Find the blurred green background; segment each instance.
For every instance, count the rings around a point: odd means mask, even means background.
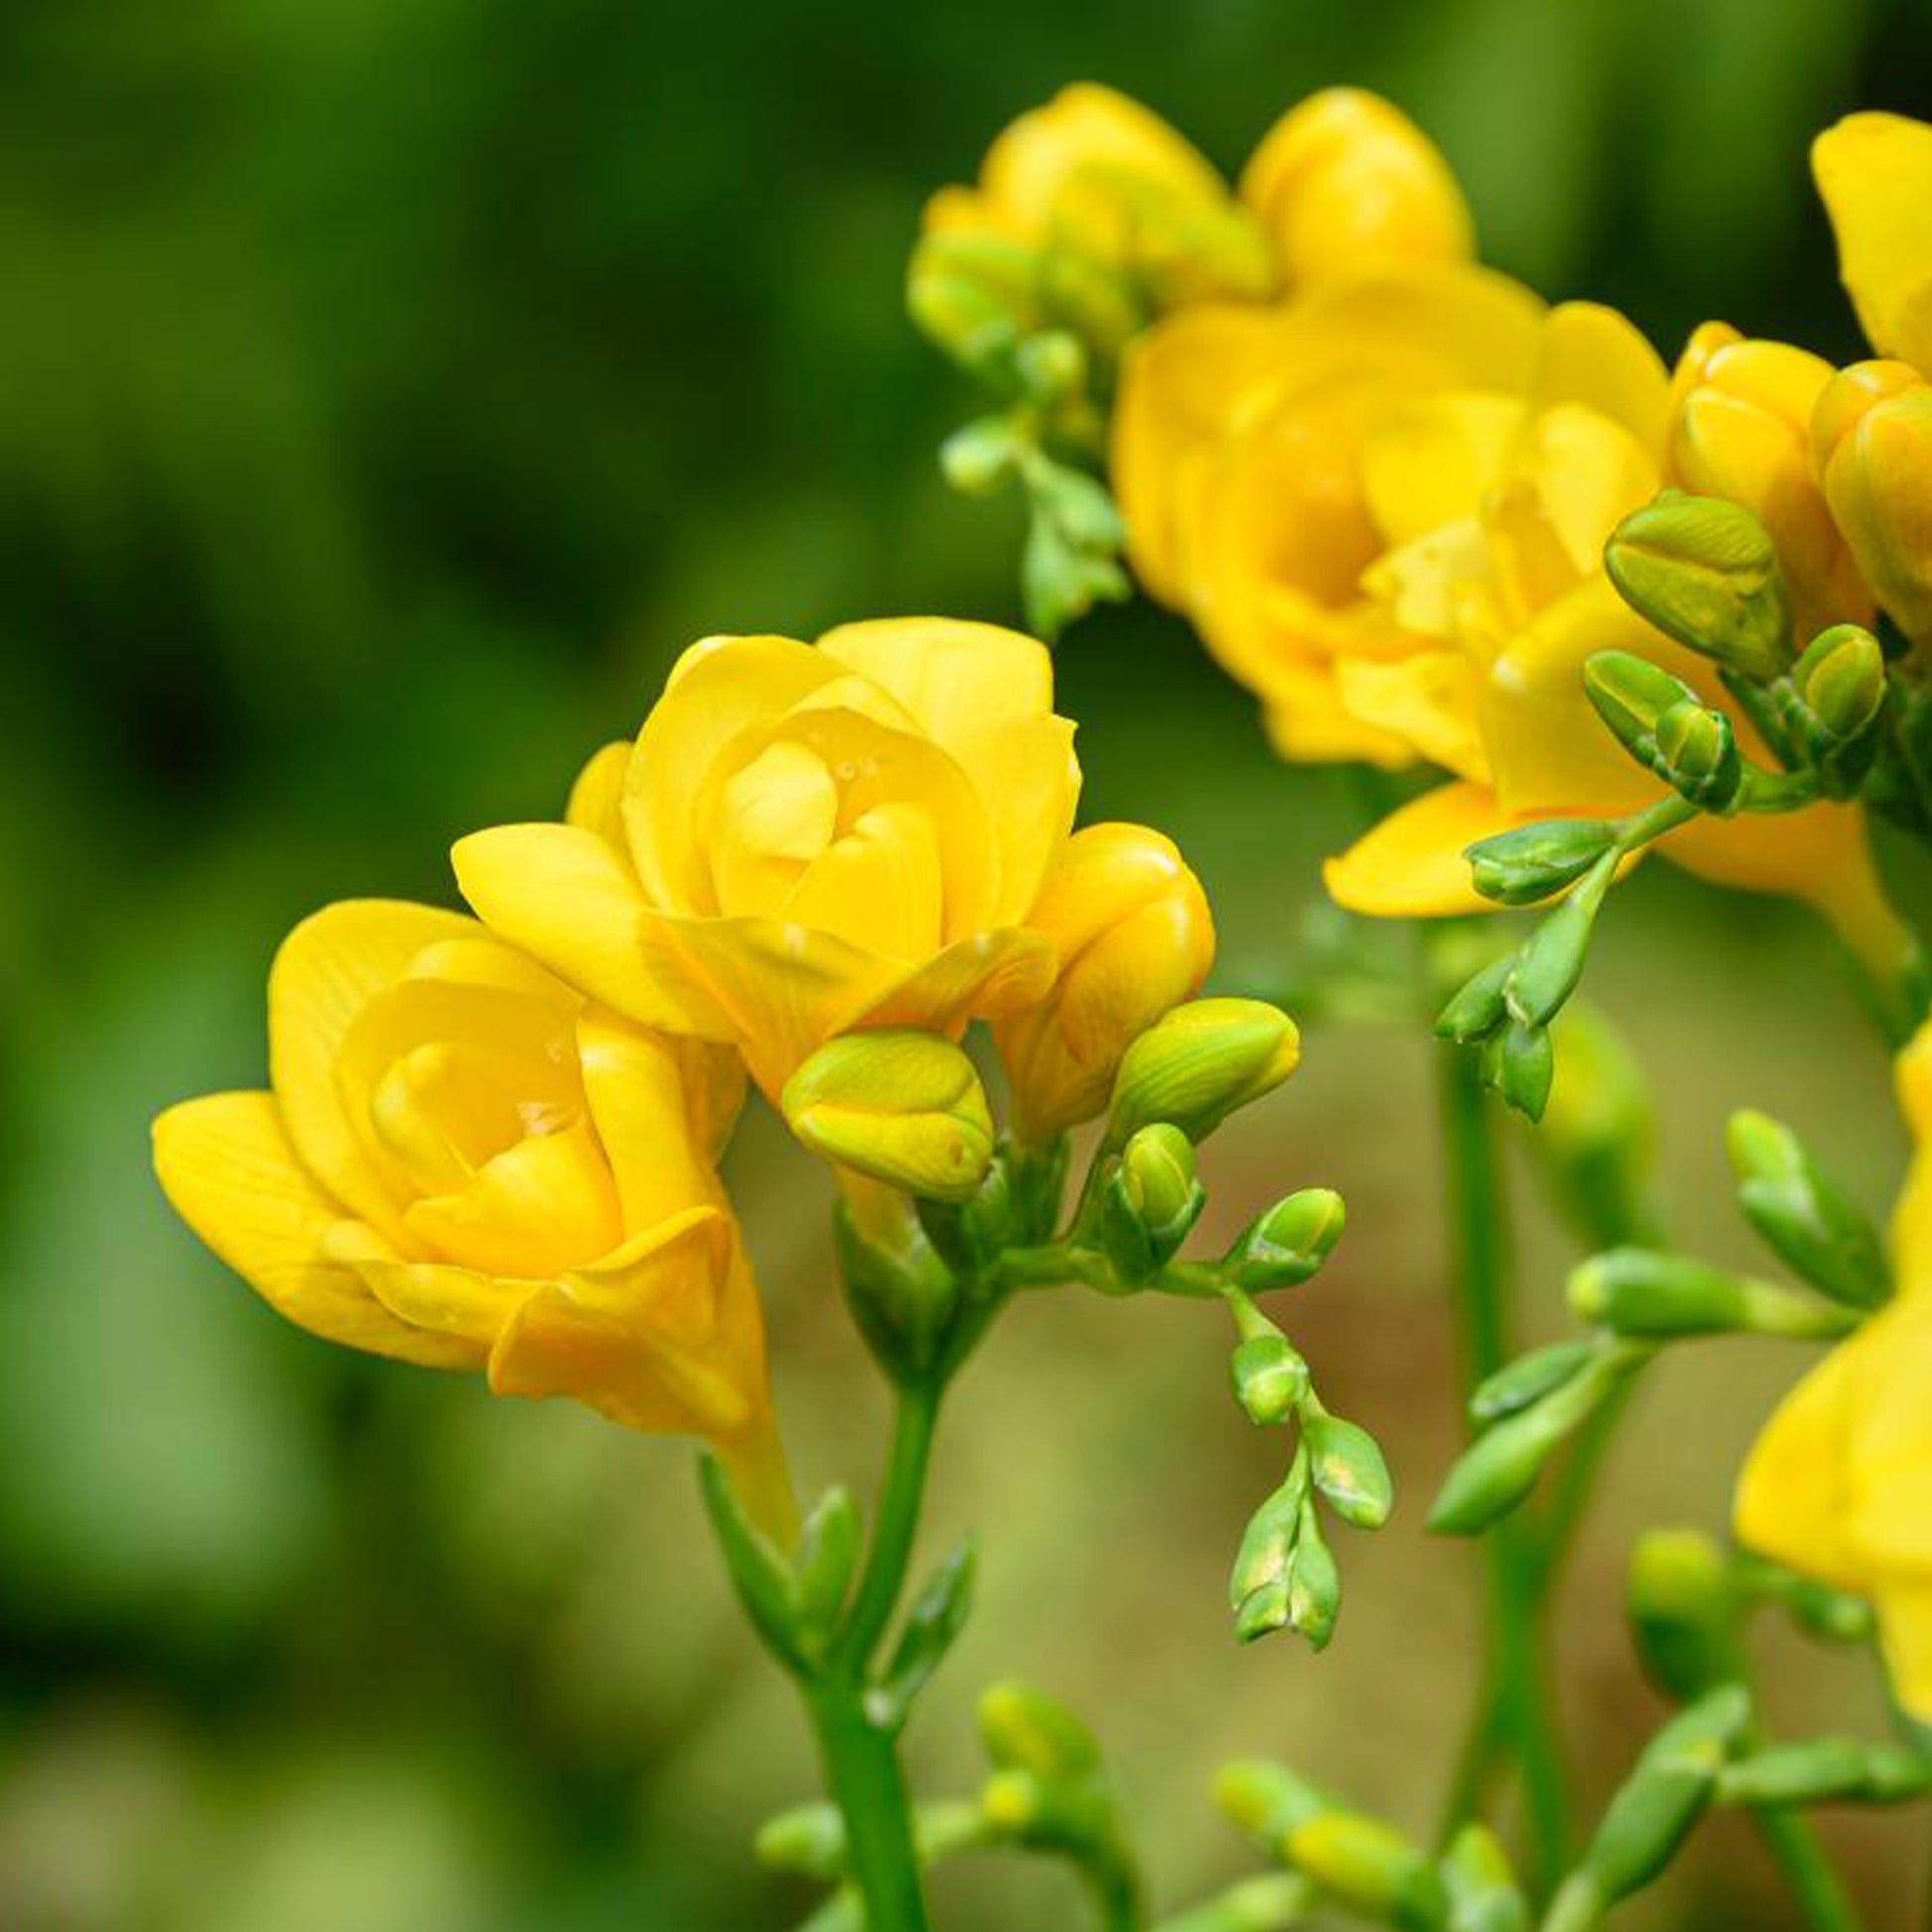
[[[8,0],[0,9],[0,1924],[10,1932],[724,1932],[793,1923],[808,1901],[750,1865],[751,1827],[813,1783],[786,1690],[739,1627],[698,1529],[687,1449],[331,1350],[280,1324],[170,1220],[146,1170],[147,1119],[173,1097],[262,1078],[262,970],[285,927],[332,896],[448,896],[447,842],[483,822],[552,813],[581,755],[637,723],[671,656],[692,637],[917,610],[1014,620],[1018,509],[949,498],[932,453],[973,401],[902,321],[898,275],[925,192],[969,173],[996,128],[1072,76],[1108,79],[1154,103],[1227,166],[1302,92],[1339,78],[1383,87],[1434,130],[1467,181],[1491,259],[1547,289],[1621,303],[1669,349],[1706,315],[1855,352],[1803,156],[1812,130],[1858,103],[1932,112],[1932,20],[1921,0],[1454,0],[1346,7],[1253,0],[1088,4],[569,0]],[[1018,1310],[963,1386],[942,1450],[932,1549],[973,1521],[988,1532],[983,1606],[910,1741],[928,1792],[970,1781],[973,1689],[1016,1670],[1074,1702],[1104,1734],[1171,1907],[1248,1863],[1204,1797],[1220,1757],[1275,1751],[1425,1828],[1477,1676],[1475,1561],[1418,1527],[1455,1437],[1436,1213],[1430,1048],[1410,1032],[1316,1033],[1297,1082],[1217,1142],[1207,1170],[1222,1224],[1291,1183],[1340,1185],[1352,1228],[1332,1267],[1289,1311],[1332,1401],[1383,1436],[1407,1498],[1391,1528],[1342,1551],[1350,1603],[1330,1653],[1230,1642],[1224,1565],[1277,1455],[1226,1400],[1221,1329],[1194,1310],[1056,1299]],[[1882,1061],[1820,934],[1790,910],[1703,892],[1655,867],[1622,896],[1591,980],[1654,1069],[1678,1231],[1722,1256],[1743,1254],[1721,1181],[1722,1118],[1745,1100],[1788,1113],[1880,1208],[1902,1158]],[[1218,899],[1228,979],[1279,974],[1352,808],[1342,776],[1274,764],[1251,712],[1174,623],[1139,609],[1084,623],[1062,648],[1062,708],[1082,720],[1089,814],[1146,817],[1177,835]],[[1598,1799],[1654,1717],[1613,1609],[1630,1535],[1656,1519],[1721,1524],[1730,1469],[1794,1362],[1742,1346],[1687,1353],[1645,1392],[1565,1598],[1561,1654],[1579,1777]],[[771,1305],[781,1409],[807,1481],[869,1477],[882,1413],[826,1279],[819,1176],[758,1117],[733,1162]],[[1785,1924],[1752,1841],[1715,1829],[1632,1927]],[[979,1863],[941,1880],[943,1923],[959,1932],[1073,1923],[1060,1872]],[[1849,1820],[1834,1835],[1880,1926],[1920,1887],[1922,1820]],[[1879,1720],[1865,1670],[1791,1644],[1771,1659],[1789,1725]],[[1558,1328],[1563,1238],[1532,1218],[1523,1256],[1534,1329]]]

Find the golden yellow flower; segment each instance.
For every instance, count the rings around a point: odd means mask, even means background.
[[[1143,826],[1109,823],[1084,828],[1070,840],[1028,923],[1050,941],[1061,963],[1048,997],[995,1025],[994,1036],[1011,1081],[1016,1132],[1037,1144],[1106,1109],[1120,1059],[1135,1038],[1199,988],[1213,959],[1212,916],[1199,883],[1170,839]]]
[[[195,1231],[286,1318],[330,1340],[427,1366],[483,1369],[498,1394],[571,1397],[635,1430],[696,1434],[718,1446],[765,1521],[781,1525],[790,1503],[768,1404],[758,1294],[712,1163],[743,1097],[743,1074],[730,1054],[654,1035],[594,1006],[463,915],[398,901],[337,902],[296,927],[278,952],[268,986],[271,1090],[222,1093],[180,1103],[154,1123],[155,1168],[171,1202]]]
[[[1836,621],[1870,622],[1873,600],[1828,507],[1813,469],[1811,442],[1812,415],[1835,371],[1823,358],[1784,343],[1746,340],[1726,324],[1713,322],[1695,331],[1674,371],[1667,465],[1669,480],[1700,495],[1724,497],[1751,508],[1769,530],[1784,568],[1799,644]]]
[[[1917,1144],[1913,1167],[1893,1222],[1892,1243],[1898,1298],[1812,1370],[1786,1398],[1757,1440],[1740,1474],[1734,1509],[1735,1529],[1741,1543],[1803,1574],[1871,1598],[1878,1615],[1881,1639],[1897,1695],[1916,1719],[1932,1721],[1932,1024],[1899,1056],[1900,1099]]]
[[[945,188],[928,203],[923,225],[926,236],[995,237],[1049,257],[1067,257],[1119,277],[1138,300],[1157,311],[1217,294],[1259,295],[1269,287],[1273,273],[1259,227],[1238,205],[1214,167],[1157,114],[1109,87],[1079,82],[1015,121],[989,147],[976,188]]]
[[[1842,276],[1868,340],[1880,356],[1905,360],[1932,377],[1932,125],[1888,113],[1861,112],[1845,118],[1819,136],[1813,146],[1813,171],[1838,240]]]
[[[849,624],[812,644],[771,636],[707,639],[684,653],[633,746],[606,748],[578,782],[568,823],[501,827],[461,840],[452,855],[463,892],[484,922],[593,998],[648,1027],[740,1046],[759,1085],[775,1101],[790,1072],[825,1039],[858,1028],[910,1027],[945,1033],[1036,1000],[1053,977],[1052,944],[1024,924],[1068,836],[1080,782],[1069,722],[1053,715],[1050,656],[1035,640],[992,626],[933,619]]]
[[[1386,261],[1461,261],[1473,251],[1473,229],[1462,191],[1439,151],[1407,117],[1381,97],[1354,87],[1334,87],[1312,94],[1283,116],[1259,145],[1240,178],[1240,194],[1268,232],[1284,283],[1293,287]]]
[[[1907,362],[1870,360],[1840,372],[1819,397],[1812,423],[1818,475],[1834,517],[1885,609],[1919,648],[1932,652],[1932,386]]]

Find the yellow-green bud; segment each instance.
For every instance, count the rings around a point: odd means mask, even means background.
[[[1792,1270],[1836,1302],[1866,1311],[1880,1306],[1892,1294],[1890,1273],[1881,1240],[1863,1212],[1812,1162],[1795,1134],[1786,1126],[1755,1110],[1742,1110],[1730,1117],[1726,1143],[1738,1183],[1738,1205],[1754,1229]]]
[[[1287,1480],[1258,1507],[1247,1523],[1229,1579],[1229,1603],[1240,1619],[1236,1632],[1244,1642],[1282,1625],[1288,1618],[1288,1570],[1302,1526],[1308,1486],[1299,1457]]]
[[[1507,955],[1492,962],[1465,982],[1444,1007],[1434,1027],[1438,1036],[1461,1044],[1473,1044],[1489,1036],[1507,1018],[1506,992],[1516,961]]]
[[[1248,1336],[1237,1345],[1230,1359],[1231,1378],[1238,1403],[1251,1421],[1260,1426],[1277,1425],[1297,1410],[1309,1391],[1310,1373],[1307,1362],[1284,1336],[1271,1328]]]
[[[1676,1702],[1686,1702],[1736,1676],[1740,1661],[1737,1639],[1738,1593],[1726,1557],[1711,1537],[1694,1529],[1671,1529],[1645,1533],[1633,1553],[1627,1588],[1627,1609],[1638,1650],[1652,1682]]]
[[[1595,896],[1579,893],[1571,896],[1541,921],[1521,949],[1506,990],[1506,1006],[1515,1019],[1531,1029],[1543,1029],[1557,1016],[1579,984],[1586,962],[1598,901]]]
[[[1124,1150],[1116,1179],[1121,1199],[1145,1234],[1156,1262],[1165,1261],[1177,1250],[1205,1204],[1205,1194],[1196,1177],[1193,1148],[1184,1133],[1168,1122],[1156,1122],[1135,1132]]]
[[[905,1030],[857,1033],[837,1037],[815,1051],[786,1082],[780,1099],[784,1115],[798,1139],[826,1160],[913,1194],[943,1200],[964,1200],[981,1184],[992,1155],[995,1130],[977,1072],[963,1049],[936,1034]]]
[[[755,1857],[769,1869],[791,1872],[826,1883],[839,1879],[845,1868],[847,1845],[843,1820],[834,1806],[821,1802],[800,1806],[775,1816],[759,1829],[755,1841]]]
[[[989,415],[971,421],[947,437],[940,450],[941,467],[948,483],[963,494],[985,495],[1002,485],[1015,474],[1021,447],[1012,419],[1005,415]]]
[[[1481,1071],[1484,1084],[1502,1097],[1506,1104],[1533,1122],[1542,1119],[1554,1078],[1554,1052],[1547,1030],[1541,1025],[1513,1018],[1504,1028],[1486,1037],[1481,1050]]]
[[[982,1740],[990,1758],[1001,1769],[1028,1772],[1045,1783],[1064,1783],[1096,1770],[1100,1762],[1099,1748],[1090,1730],[1067,1710],[1045,1695],[1026,1685],[1009,1681],[992,1686],[980,1697],[978,1716]]]
[[[1430,1932],[1444,1924],[1449,1903],[1442,1878],[1427,1856],[1395,1829],[1376,1819],[1337,1809],[1305,1821],[1288,1832],[1284,1850],[1290,1863],[1342,1903],[1367,1917],[1383,1919],[1406,1932]]]
[[[1932,1784],[1932,1762],[1917,1751],[1894,1745],[1865,1743],[1853,1737],[1825,1737],[1768,1747],[1721,1770],[1716,1794],[1723,1802],[1754,1805],[1811,1805],[1839,1800],[1890,1803],[1918,1797]]]
[[[1849,798],[1859,791],[1879,751],[1879,726],[1888,691],[1885,659],[1879,641],[1864,627],[1847,622],[1821,631],[1799,658],[1791,673],[1792,721],[1804,757],[1825,780],[1829,795]]]
[[[1753,510],[1730,500],[1667,490],[1651,503],[1625,517],[1606,542],[1603,562],[1623,601],[1664,633],[1747,679],[1767,683],[1789,662],[1791,618],[1782,569],[1770,534]]]
[[[1642,743],[1653,738],[1661,718],[1678,703],[1697,703],[1697,694],[1688,684],[1634,653],[1614,648],[1594,652],[1585,661],[1583,679],[1587,696],[1603,721],[1627,748],[1635,752]]]
[[[1612,822],[1596,819],[1548,819],[1475,842],[1465,850],[1475,890],[1486,898],[1507,905],[1528,904],[1549,897],[1582,877],[1608,852],[1618,830]]]
[[[1225,1764],[1215,1778],[1214,1801],[1223,1814],[1240,1829],[1272,1845],[1298,1825],[1334,1807],[1330,1798],[1286,1767],[1267,1760],[1239,1760]]]
[[[1468,1406],[1470,1417],[1479,1422],[1494,1422],[1528,1408],[1578,1375],[1596,1350],[1596,1343],[1585,1337],[1548,1344],[1520,1356],[1483,1380],[1472,1393]]]
[[[1305,1431],[1313,1482],[1332,1508],[1347,1522],[1359,1528],[1377,1529],[1386,1521],[1393,1504],[1393,1490],[1384,1457],[1373,1438],[1357,1425],[1324,1413],[1308,1420]]]
[[[1228,1280],[1250,1295],[1302,1283],[1313,1276],[1342,1233],[1346,1213],[1340,1196],[1328,1188],[1308,1188],[1284,1198],[1251,1223],[1227,1252],[1222,1264]]]
[[[1678,703],[1660,718],[1656,732],[1656,761],[1653,768],[1685,798],[1714,812],[1725,812],[1734,803],[1743,780],[1743,765],[1729,722],[1723,714],[1694,700]]]
[[[995,235],[948,230],[927,232],[916,245],[907,271],[907,308],[916,326],[939,347],[970,368],[983,369],[1038,327],[1038,307],[1035,290],[1040,262],[1033,247]]]
[[[1301,1529],[1291,1561],[1288,1579],[1288,1622],[1319,1653],[1332,1637],[1340,1606],[1341,1583],[1338,1568],[1322,1536],[1311,1508],[1305,1503]]]
[[[1799,1338],[1828,1338],[1846,1333],[1853,1321],[1839,1306],[1768,1283],[1739,1277],[1680,1255],[1627,1245],[1590,1258],[1573,1271],[1566,1290],[1576,1313],[1626,1336],[1658,1338],[1741,1330]]]
[[[1194,1001],[1176,1007],[1131,1044],[1122,1060],[1115,1083],[1109,1137],[1117,1146],[1151,1122],[1170,1121],[1197,1145],[1230,1114],[1280,1085],[1293,1071],[1299,1058],[1299,1034],[1292,1019],[1273,1006],[1253,1000],[1219,998]]]

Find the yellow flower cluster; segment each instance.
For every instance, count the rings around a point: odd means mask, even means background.
[[[1932,331],[1932,130],[1886,116],[1857,116],[1820,140],[1818,174],[1843,241],[1846,273],[1877,347],[1908,358],[1836,374],[1819,356],[1713,323],[1698,330],[1673,373],[1627,320],[1593,303],[1555,306],[1470,259],[1471,236],[1442,157],[1395,110],[1361,96],[1316,95],[1268,138],[1242,185],[1288,267],[1272,300],[1230,290],[1175,306],[1127,345],[1111,438],[1111,473],[1137,574],[1153,594],[1186,614],[1225,667],[1257,692],[1284,757],[1440,765],[1450,779],[1391,815],[1327,870],[1332,896],[1362,913],[1423,916],[1481,909],[1461,854],[1472,842],[1541,818],[1618,815],[1662,794],[1599,725],[1582,686],[1584,659],[1605,647],[1639,651],[1730,709],[1711,666],[1655,631],[1620,601],[1602,569],[1603,543],[1620,519],[1671,483],[1747,504],[1776,540],[1803,634],[1885,608],[1913,637],[1932,636],[1932,393],[1923,378]],[[1869,957],[1891,958],[1901,941],[1872,875],[1857,808],[1826,803],[1776,821],[1701,819],[1671,837],[1669,856],[1717,882],[1811,899]]]
[[[1893,1684],[1902,1703],[1920,1720],[1932,1724],[1932,1024],[1928,1024],[1898,1058],[1897,1077],[1901,1105],[1917,1148],[1891,1226],[1896,1299],[1824,1359],[1788,1396],[1758,1440],[1740,1475],[1734,1526],[1740,1541],[1779,1563],[1873,1600]]]
[[[155,1124],[156,1169],[181,1215],[282,1314],[327,1338],[427,1365],[483,1369],[499,1393],[572,1395],[632,1428],[694,1433],[718,1445],[768,1521],[788,1508],[766,1391],[759,1301],[715,1164],[751,1075],[771,1098],[822,1043],[855,1030],[913,1029],[953,1038],[975,1017],[995,1020],[1023,1132],[1040,1141],[1101,1111],[1128,1043],[1200,984],[1212,955],[1212,924],[1198,885],[1167,838],[1127,824],[1070,832],[1080,783],[1069,722],[1053,714],[1049,655],[1035,640],[986,625],[922,620],[855,623],[810,644],[772,636],[706,639],[683,655],[636,740],[600,752],[576,783],[564,822],[501,827],[460,841],[453,863],[477,919],[418,905],[363,900],[329,906],[288,937],[269,977],[270,1091],[213,1095],[174,1107]]]

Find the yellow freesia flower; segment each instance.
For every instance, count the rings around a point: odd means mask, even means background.
[[[993,1035],[1011,1080],[1016,1131],[1037,1144],[1105,1110],[1120,1060],[1135,1038],[1199,989],[1213,960],[1214,936],[1211,913],[1198,881],[1167,837],[1137,824],[1097,824],[1070,839],[1028,923],[1050,940],[1061,964],[1048,997],[995,1025]]]
[[[1932,125],[1889,113],[1860,112],[1845,118],[1816,138],[1812,155],[1814,174],[1838,241],[1842,277],[1869,342],[1880,356],[1906,361],[1932,377]]]
[[[1217,294],[1260,295],[1271,285],[1272,271],[1262,233],[1211,164],[1158,115],[1108,86],[1079,82],[1015,121],[989,147],[976,188],[943,188],[928,204],[922,224],[926,238],[991,237],[1023,247],[1047,262],[1067,258],[1118,278],[1134,302],[1156,312]]]
[[[1743,1544],[1803,1574],[1871,1598],[1898,1699],[1921,1722],[1932,1723],[1932,1024],[1899,1056],[1900,1100],[1916,1141],[1914,1163],[1891,1229],[1897,1299],[1820,1362],[1788,1395],[1757,1440],[1740,1474],[1734,1509],[1735,1532]]]
[[[790,1073],[825,1039],[858,1028],[910,1027],[946,1033],[1037,1000],[1053,978],[1052,943],[1024,924],[1068,836],[1080,782],[1069,722],[1053,715],[1050,656],[1037,641],[991,625],[906,619],[845,625],[811,645],[774,635],[708,639],[684,653],[633,746],[606,748],[579,781],[567,823],[500,827],[461,840],[452,856],[465,897],[488,925],[591,997],[647,1027],[741,1046],[754,1078],[774,1102]]]
[[[326,1339],[423,1365],[483,1370],[497,1394],[572,1397],[630,1428],[702,1436],[735,1466],[750,1506],[780,1528],[791,1506],[766,1389],[759,1296],[712,1163],[742,1099],[743,1075],[730,1054],[654,1035],[594,1006],[463,915],[415,904],[363,899],[333,904],[298,926],[278,951],[268,985],[271,1090],[214,1094],[173,1106],[154,1123],[155,1168],[169,1199],[192,1228],[282,1315]]]

